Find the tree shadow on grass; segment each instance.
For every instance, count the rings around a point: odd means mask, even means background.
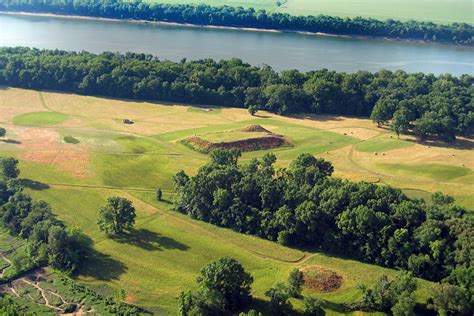
[[[252,309],[256,310],[263,313],[265,315],[272,315],[272,310],[270,304],[270,302],[259,298],[254,297],[251,303],[246,310],[246,312]],[[335,303],[331,302],[327,300],[321,300],[323,308],[327,311],[331,311],[336,312],[339,314],[346,314],[348,315],[353,313],[349,307],[343,304]],[[295,316],[300,316],[305,315],[304,313],[294,309],[294,305],[293,308],[285,308],[284,315]],[[317,293],[314,295],[308,295],[317,298]],[[303,300],[302,296],[299,300]]]
[[[16,140],[10,139],[3,139],[5,140],[0,140],[0,142],[3,142],[9,144],[21,144],[21,142]]]
[[[20,182],[20,184],[24,187],[37,191],[40,191],[45,190],[50,188],[51,187],[47,184],[39,182],[34,180],[28,179],[21,179]]]
[[[450,142],[446,142],[441,140],[435,139],[427,139],[422,141],[418,139],[407,139],[407,141],[411,141],[411,142],[427,146],[446,148],[461,150],[473,150],[474,148],[474,141],[473,139],[465,138],[458,138],[454,141]]]
[[[139,229],[133,229],[129,230],[129,232],[118,235],[111,236],[112,239],[118,242],[132,245],[146,250],[153,251],[162,251],[166,249],[170,250],[175,249],[185,251],[190,247],[173,239],[162,235],[156,232],[151,231],[147,229],[141,228]]]
[[[115,280],[119,279],[120,275],[127,271],[127,266],[123,263],[113,258],[109,255],[101,253],[95,250],[92,250],[91,254],[85,259],[78,274],[82,276],[95,278],[95,279],[103,281],[108,281]]]

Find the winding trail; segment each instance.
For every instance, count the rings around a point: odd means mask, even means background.
[[[50,304],[48,299],[46,295],[46,290],[45,290],[39,286],[38,282],[32,282],[27,280],[26,277],[24,277],[18,280],[22,280],[21,281],[28,284],[36,288],[40,293],[42,297],[45,302],[44,305],[52,309],[62,312],[62,309],[56,306]],[[53,292],[47,291],[50,293],[52,293]],[[62,298],[60,299],[63,301],[64,301]]]
[[[3,269],[2,270],[0,273],[0,279],[3,279],[4,278],[4,274],[6,270],[7,269],[11,266],[13,265],[12,261],[9,260],[4,254],[5,253],[1,253],[0,256],[2,259],[8,263],[8,266],[7,266]]]

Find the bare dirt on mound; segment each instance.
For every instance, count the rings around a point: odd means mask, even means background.
[[[330,292],[335,290],[339,288],[343,281],[343,277],[339,275],[335,272],[318,266],[306,266],[299,269],[304,275],[304,281],[303,285],[308,288],[314,290],[322,292]]]
[[[264,133],[273,134],[272,132],[266,129],[259,125],[251,125],[244,127],[238,130],[240,131],[245,132],[260,132]]]
[[[196,150],[206,153],[213,149],[221,148],[222,149],[230,149],[237,148],[243,152],[259,150],[282,147],[289,144],[284,138],[276,135],[271,135],[271,136],[252,138],[241,140],[229,142],[224,142],[214,143],[204,140],[199,137],[192,137],[188,138],[183,141],[184,143],[189,145]]]
[[[214,143],[203,139],[197,136],[187,138],[183,140],[184,144],[188,145],[194,149],[201,152],[207,153],[213,149],[219,148],[224,149],[231,149],[236,148],[243,152],[276,148],[284,146],[292,146],[283,136],[275,134],[259,125],[250,125],[237,130],[241,132],[257,133],[261,133],[265,136],[225,142],[218,142]]]

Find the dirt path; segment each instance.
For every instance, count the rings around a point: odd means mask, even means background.
[[[44,275],[45,271],[39,268],[19,278],[14,280],[8,284],[2,285],[0,288],[0,292],[10,292],[14,295],[19,298],[25,299],[34,303],[38,305],[42,305],[50,309],[56,314],[63,314],[63,309],[60,307],[52,305],[48,299],[48,295],[54,296],[60,299],[61,303],[60,305],[64,307],[70,304],[63,296],[53,291],[42,288],[40,284],[41,279]],[[29,293],[25,295],[20,295],[16,288],[19,284],[20,281],[28,285],[33,287],[40,293],[44,303],[40,303],[36,302],[35,298]],[[94,313],[95,309],[94,308],[90,309],[85,306],[83,301],[77,304],[77,308],[75,312],[69,315],[82,315],[90,313]]]
[[[26,277],[24,277],[18,280],[22,280],[21,281],[28,284],[36,288],[40,293],[42,297],[45,302],[46,303],[42,304],[52,309],[62,312],[62,309],[56,306],[50,304],[48,299],[45,293],[46,293],[46,290],[45,290],[39,286],[38,282],[32,282],[27,280]],[[60,296],[58,295],[61,299],[64,303],[64,299]],[[47,292],[51,293],[53,292],[49,291]]]
[[[8,289],[16,296],[20,298],[22,297],[18,294],[18,293],[13,287],[7,286]]]
[[[3,260],[7,262],[9,265],[3,269],[2,270],[0,273],[0,279],[3,279],[4,277],[4,273],[9,267],[13,265],[13,263],[2,253],[1,252],[0,256]]]

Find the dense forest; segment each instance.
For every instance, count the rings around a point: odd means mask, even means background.
[[[162,61],[150,55],[130,53],[123,55],[116,53],[104,53],[97,55],[85,52],[78,53],[53,50],[43,50],[24,48],[0,48],[0,84],[24,88],[47,89],[91,95],[212,105],[228,107],[246,107],[254,111],[260,109],[282,114],[308,113],[363,116],[370,117],[380,125],[387,124],[397,133],[413,133],[422,139],[433,137],[452,141],[456,135],[468,136],[474,134],[474,78],[468,75],[457,77],[448,74],[437,76],[430,74],[383,71],[375,72],[340,73],[323,69],[306,73],[290,70],[279,73],[267,66],[255,67],[236,59],[216,61],[211,59],[178,62]]]
[[[448,25],[442,25],[429,22],[408,21],[404,22],[392,20],[381,21],[369,18],[343,18],[323,15],[313,16],[296,16],[280,13],[269,13],[264,10],[256,11],[252,8],[232,7],[226,6],[216,7],[205,5],[179,5],[152,3],[142,0],[134,0],[130,1],[118,0],[97,1],[93,0],[0,0],[0,10],[35,12],[123,19],[129,19],[155,21],[162,21],[193,24],[271,29],[291,31],[318,32],[343,35],[367,36],[442,42],[470,45],[474,45],[474,29],[471,25],[463,23],[455,23]]]
[[[211,152],[211,162],[201,167],[195,176],[191,177],[181,171],[174,176],[176,193],[175,208],[193,218],[248,234],[255,235],[290,246],[306,247],[349,257],[383,266],[408,270],[417,276],[433,281],[448,280],[464,294],[466,305],[472,310],[472,278],[474,270],[472,263],[474,229],[472,213],[456,205],[453,199],[440,193],[433,194],[430,201],[410,199],[397,188],[366,183],[356,183],[332,177],[333,167],[329,162],[304,153],[295,159],[287,169],[275,169],[276,156],[267,153],[261,160],[254,159],[246,164],[238,164],[239,150],[219,150]]]

